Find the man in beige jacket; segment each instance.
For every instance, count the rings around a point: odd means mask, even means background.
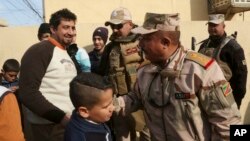
[[[144,52],[147,59],[152,63],[139,69],[137,78],[138,78],[134,91],[124,96],[119,97],[117,102],[120,104],[120,112],[126,115],[139,109],[143,109],[146,122],[151,134],[151,141],[189,141],[193,140],[208,141],[229,140],[229,128],[231,124],[241,124],[241,116],[234,99],[230,85],[226,80],[218,64],[212,59],[201,54],[188,50],[184,49],[180,43],[179,14],[164,14],[146,13],[145,20],[143,26],[133,29],[132,32],[142,34],[139,46]]]

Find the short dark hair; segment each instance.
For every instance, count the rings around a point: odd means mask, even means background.
[[[52,14],[49,21],[50,26],[51,26],[55,29],[57,28],[60,23],[62,19],[67,20],[71,20],[75,21],[77,20],[77,16],[69,10],[67,8],[63,8],[65,9],[62,9]]]
[[[2,67],[5,72],[11,72],[9,71],[18,72],[20,71],[20,66],[19,62],[15,59],[7,59],[4,63]]]
[[[47,33],[51,34],[50,27],[49,23],[41,23],[38,30],[38,35],[37,35],[39,40],[41,40],[42,35],[45,33]]]
[[[101,92],[108,89],[112,89],[112,84],[107,77],[103,77],[97,74],[89,72],[83,72],[79,74],[70,82],[70,98],[72,102],[72,103],[76,109],[82,106],[86,107],[90,109],[96,104],[99,102],[99,96]]]

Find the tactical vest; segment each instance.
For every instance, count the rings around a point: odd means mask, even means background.
[[[207,56],[214,58],[217,62],[221,68],[226,79],[228,81],[230,80],[232,76],[232,72],[230,68],[227,63],[222,61],[220,58],[220,54],[223,47],[232,39],[234,38],[230,36],[229,36],[225,38],[220,45],[221,46],[219,46],[215,48],[209,48],[208,46],[211,41],[209,39],[208,41],[205,46],[205,47],[200,50],[199,53],[201,53]]]
[[[140,64],[143,60],[142,54],[141,56],[138,46],[139,42],[140,41],[136,40],[133,42],[123,42],[117,43],[115,47],[113,47],[109,55],[109,61],[110,65],[109,72],[109,76],[114,86],[114,93],[117,94],[122,95],[126,94],[133,89],[134,84],[136,80],[136,75],[137,69],[140,65]]]

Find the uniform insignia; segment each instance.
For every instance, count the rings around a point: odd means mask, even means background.
[[[215,60],[211,58],[202,54],[195,52],[188,52],[186,58],[186,59],[191,60],[199,64],[205,68],[206,70],[214,61]]]
[[[191,94],[189,93],[175,93],[175,98],[178,99],[190,99],[191,98]]]
[[[140,41],[136,41],[134,42],[125,44],[124,42],[124,44],[122,43],[120,44],[122,57],[123,57],[124,64],[127,64],[135,62],[139,62],[143,59],[142,58],[139,53],[138,47],[137,46],[139,42]]]
[[[137,47],[133,47],[131,48],[127,48],[125,51],[124,57],[125,56],[126,56],[136,53],[138,53],[138,48]]]
[[[222,90],[225,97],[229,95],[231,92],[232,94],[232,90],[231,87],[229,83],[225,83],[222,87]]]

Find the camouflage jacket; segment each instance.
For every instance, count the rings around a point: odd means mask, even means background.
[[[226,80],[218,64],[212,59],[196,52],[185,50],[181,47],[176,52],[168,61],[169,61],[168,65],[164,68],[160,68],[151,64],[144,66],[138,71],[137,82],[135,88],[135,90],[127,95],[118,98],[121,113],[126,114],[136,111],[139,109],[143,109],[146,123],[151,133],[152,141],[189,141],[193,140],[206,141],[212,141],[229,140],[229,130],[230,124],[241,124],[241,116],[233,97],[230,85]]]

